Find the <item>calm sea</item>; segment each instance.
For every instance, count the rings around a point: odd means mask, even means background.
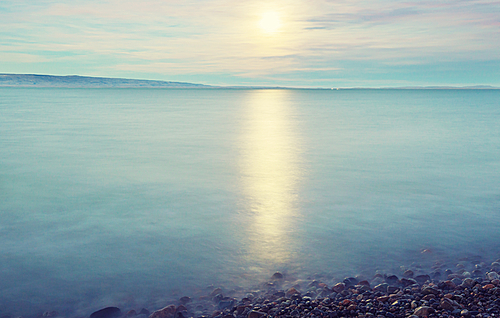
[[[38,89],[0,88],[0,314],[28,314],[46,310],[69,311],[81,307],[81,316],[110,305],[132,308],[156,301],[160,308],[168,299],[188,295],[205,286],[246,287],[264,280],[278,270],[296,277],[318,276],[333,280],[377,269],[389,271],[418,262],[468,257],[499,258],[500,246],[500,90],[253,90],[121,89]],[[432,253],[420,254],[424,248]]]

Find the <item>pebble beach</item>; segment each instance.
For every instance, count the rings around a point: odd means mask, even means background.
[[[274,273],[268,280],[257,285],[250,290],[232,289],[211,286],[196,295],[187,295],[165,302],[165,306],[160,308],[121,308],[113,306],[103,308],[81,317],[98,318],[269,318],[279,317],[344,318],[350,317],[365,318],[417,318],[421,317],[478,318],[498,317],[500,313],[500,259],[492,262],[461,261],[454,264],[442,264],[438,262],[425,271],[417,265],[408,267],[401,266],[397,273],[384,273],[379,270],[369,277],[361,275],[350,277],[337,281],[323,281],[319,279],[304,279],[298,280],[279,272]],[[47,311],[39,314],[37,318],[50,317],[65,317],[56,311]],[[2,318],[20,318],[3,314]]]

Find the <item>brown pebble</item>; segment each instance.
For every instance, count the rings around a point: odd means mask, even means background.
[[[248,318],[258,318],[262,317],[266,315],[266,313],[258,311],[250,311],[247,317]]]
[[[136,311],[132,309],[133,310],[129,310],[126,314],[126,317],[134,317],[138,314],[137,313]]]
[[[222,293],[222,289],[220,288],[215,288],[210,294],[211,297],[218,295],[216,294],[220,294]]]
[[[332,287],[332,290],[337,293],[338,293],[342,292],[345,288],[345,284],[343,283],[338,283]]]
[[[238,306],[236,310],[238,315],[240,315],[244,312],[247,307],[251,307],[252,306],[248,306],[242,305],[244,306]]]
[[[434,313],[435,311],[435,309],[431,307],[426,306],[422,306],[415,309],[414,314],[415,315],[420,317],[429,316],[429,314]]]
[[[286,292],[286,296],[289,297],[295,294],[300,294],[300,292],[293,287],[291,288]]]
[[[389,300],[389,296],[379,296],[381,297],[377,297],[377,300],[380,302],[387,302]]]
[[[280,280],[284,278],[282,273],[278,272],[277,272],[273,274],[271,278],[273,280]]]
[[[356,304],[352,304],[348,306],[347,309],[347,310],[351,311],[352,310],[356,310],[357,306],[356,308]]]
[[[452,300],[448,298],[442,298],[440,302],[440,307],[443,309],[451,311],[455,309],[454,305]]]
[[[187,303],[191,302],[191,298],[187,296],[184,296],[180,298],[180,302],[183,304],[187,304]]]
[[[495,288],[495,285],[491,284],[488,284],[482,287],[482,288],[487,290],[490,289]]]
[[[411,270],[406,270],[403,274],[404,277],[408,278],[412,278],[414,276],[414,272]]]
[[[449,280],[445,281],[444,282],[449,289],[454,289],[456,288],[456,284]]]
[[[170,305],[163,308],[152,313],[149,317],[150,318],[172,318],[174,315],[176,311],[176,306],[174,305]]]

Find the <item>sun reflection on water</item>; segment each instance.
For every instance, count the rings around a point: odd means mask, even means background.
[[[291,106],[288,102],[289,91],[283,90],[260,90],[252,91],[244,115],[240,145],[241,149],[240,162],[241,188],[243,196],[242,209],[248,216],[247,232],[245,236],[248,241],[248,257],[266,264],[271,263],[277,264],[287,262],[293,256],[295,243],[294,225],[300,216],[297,205],[298,188],[302,175],[300,163],[301,144],[297,132],[296,121],[293,116]]]

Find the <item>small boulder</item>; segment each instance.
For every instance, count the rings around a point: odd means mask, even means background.
[[[455,308],[454,304],[452,300],[448,298],[442,298],[440,302],[440,306],[441,308],[449,311],[453,311]]]
[[[420,284],[424,284],[425,282],[430,280],[431,279],[429,275],[419,275],[415,277],[415,280]]]
[[[332,287],[332,290],[337,293],[338,293],[342,292],[345,288],[345,284],[343,283],[338,283]]]
[[[437,295],[439,294],[439,290],[435,289],[437,288],[432,287],[428,286],[430,287],[426,287],[422,289],[421,293],[424,295],[432,294]]]
[[[406,270],[403,274],[404,277],[407,278],[412,278],[414,276],[414,272],[411,270]]]
[[[286,296],[289,297],[296,294],[300,294],[300,292],[293,287],[291,288],[286,292]]]
[[[431,307],[425,306],[421,306],[417,308],[416,308],[414,312],[414,316],[415,315],[419,317],[423,317],[430,316],[428,315],[435,312],[435,309]]]
[[[400,283],[399,278],[395,275],[391,275],[385,278],[386,282],[387,283],[392,286],[398,286]]]
[[[149,317],[150,318],[173,318],[176,312],[176,306],[174,305],[170,305],[163,308],[152,313]]]
[[[119,308],[115,307],[107,307],[92,313],[90,316],[90,318],[115,318],[120,316],[121,315],[121,311]]]
[[[284,278],[283,274],[279,272],[274,273],[271,277],[271,280],[280,280]]]
[[[382,292],[386,293],[389,286],[387,283],[381,283],[383,284],[376,285],[373,289],[373,290]]]
[[[499,279],[499,277],[498,273],[497,273],[493,271],[491,273],[490,271],[487,275],[487,277],[490,281],[492,280]]]
[[[186,304],[192,301],[192,299],[191,298],[187,296],[184,296],[180,298],[180,302],[185,305]]]
[[[258,311],[255,311],[253,310],[249,312],[247,318],[260,318],[266,315],[266,313]]]

